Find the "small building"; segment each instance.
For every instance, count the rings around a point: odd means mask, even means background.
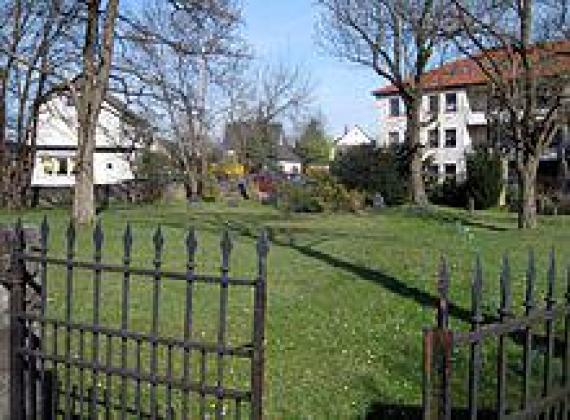
[[[75,107],[71,98],[64,94],[54,96],[40,107],[37,136],[36,154],[32,176],[32,188],[69,188],[75,186],[76,158],[78,143],[78,125]],[[103,103],[96,132],[96,146],[94,156],[94,185],[111,185],[120,184],[134,179],[133,165],[136,150],[142,147],[148,137],[148,126],[141,118],[134,114],[118,99],[110,97]]]
[[[279,145],[276,150],[276,154],[275,158],[276,164],[279,169],[282,173],[286,175],[291,176],[297,175],[301,173],[302,165],[301,160],[295,153],[291,147],[286,145]]]
[[[342,151],[347,149],[351,147],[358,146],[366,145],[375,146],[376,144],[375,140],[365,133],[363,129],[356,124],[350,131],[347,126],[343,135],[338,137],[334,142],[333,146],[331,149],[331,160],[335,160],[334,159],[337,153],[342,153]]]

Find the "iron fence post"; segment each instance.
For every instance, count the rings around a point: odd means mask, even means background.
[[[24,343],[24,324],[20,317],[24,310],[25,306],[25,266],[22,258],[22,254],[24,247],[24,241],[22,223],[18,220],[12,239],[11,247],[10,282],[9,297],[10,319],[10,415],[11,420],[26,419],[25,399],[24,366],[23,356],[21,354],[21,349]]]
[[[268,233],[264,231],[261,235],[257,243],[258,263],[258,277],[255,285],[254,308],[254,320],[252,370],[251,384],[252,388],[252,419],[257,420],[263,418],[263,396],[264,374],[264,362],[265,318],[267,294],[266,289],[267,265],[267,257],[269,249]]]

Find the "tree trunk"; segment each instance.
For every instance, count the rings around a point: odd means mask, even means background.
[[[537,171],[538,165],[534,160],[527,163],[527,165],[519,171],[519,200],[518,223],[519,228],[524,229],[531,229],[537,226],[536,190]]]
[[[94,169],[93,164],[94,160],[95,138],[95,126],[90,129],[78,129],[78,140],[80,145],[84,145],[82,152],[78,154],[77,167],[77,173],[75,181],[75,185],[73,209],[73,220],[79,224],[88,224],[92,223],[95,217],[94,173]]]
[[[423,176],[422,147],[420,139],[420,129],[421,125],[420,116],[420,99],[414,99],[408,104],[407,113],[407,135],[406,139],[408,148],[410,153],[410,190],[412,202],[417,205],[423,206],[428,203]]]

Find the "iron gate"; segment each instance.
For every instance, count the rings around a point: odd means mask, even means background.
[[[241,417],[244,413],[253,420],[262,418],[264,366],[264,337],[266,302],[266,264],[269,238],[263,232],[257,242],[257,276],[253,279],[230,277],[230,256],[233,246],[228,229],[224,232],[220,243],[221,267],[219,275],[202,275],[195,272],[197,245],[195,231],[189,230],[184,245],[186,271],[173,272],[163,269],[164,236],[159,226],[153,237],[153,267],[149,269],[133,267],[133,232],[128,224],[122,237],[122,264],[103,263],[104,235],[100,222],[93,230],[93,260],[81,260],[76,257],[76,232],[71,222],[65,233],[67,251],[63,257],[48,254],[49,225],[45,218],[40,229],[40,248],[32,252],[25,247],[23,226],[20,221],[15,225],[10,269],[4,281],[9,287],[11,320],[10,333],[11,383],[10,394],[12,419],[38,418],[174,418]],[[246,342],[234,343],[228,339],[229,317],[229,294],[236,289],[247,290],[239,296],[250,296],[253,307],[250,317],[239,321],[240,325],[251,323]],[[198,301],[195,295],[200,286],[200,292],[214,294],[214,303],[204,303],[215,307],[215,316],[210,322],[215,339],[209,340],[194,329]],[[172,287],[177,287],[175,294],[184,311],[177,337],[164,332],[160,322],[177,322],[165,318],[160,306],[165,304],[161,295]],[[151,301],[148,331],[133,326],[133,310],[140,302],[137,291],[147,291]],[[102,295],[102,288],[111,276],[117,284],[116,295]],[[26,267],[31,263],[37,264],[37,280],[31,277]],[[78,302],[74,300],[78,294],[90,294],[89,299]],[[34,291],[38,293],[36,311],[31,304]],[[103,321],[105,316],[116,319],[116,326]],[[176,308],[176,303],[169,300],[168,308]],[[85,320],[85,312],[90,312],[89,321]],[[115,306],[104,300],[114,299]]]

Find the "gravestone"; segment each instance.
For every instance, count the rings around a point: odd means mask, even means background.
[[[373,207],[375,210],[379,210],[384,208],[386,207],[384,199],[381,193],[376,193],[373,198]]]

